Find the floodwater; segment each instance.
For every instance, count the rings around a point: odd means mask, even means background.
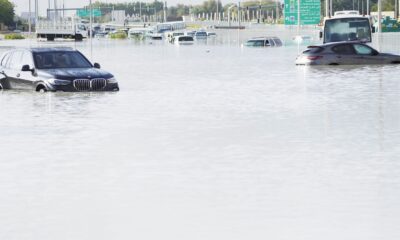
[[[94,40],[92,59],[116,75],[122,91],[115,93],[40,93],[21,91],[0,91],[0,239],[14,240],[27,239],[54,240],[128,239],[221,240],[265,239],[288,240],[353,240],[400,239],[400,72],[400,66],[297,67],[293,64],[299,48],[291,44],[281,48],[253,49],[240,47],[241,40],[251,35],[266,35],[261,32],[219,32],[217,39],[182,47],[161,43],[136,43],[132,41]],[[87,42],[79,43],[41,43],[37,45],[71,45],[90,56],[90,48]],[[10,45],[30,46],[38,43],[29,40],[20,42],[0,41],[0,52]],[[284,38],[289,43],[289,34]]]

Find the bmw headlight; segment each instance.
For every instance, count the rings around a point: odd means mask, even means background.
[[[71,83],[71,81],[67,80],[54,79],[50,79],[49,82],[50,84],[55,85],[67,85]]]
[[[107,83],[112,84],[118,83],[117,82],[117,80],[113,77],[108,79],[107,78]]]

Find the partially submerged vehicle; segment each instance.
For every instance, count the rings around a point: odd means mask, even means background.
[[[181,36],[185,35],[184,34],[183,32],[167,32],[166,34],[166,38],[169,42],[173,43],[176,37]]]
[[[130,28],[128,32],[128,37],[129,39],[140,40],[144,40],[148,31],[148,29],[146,28]]]
[[[298,56],[296,60],[296,65],[356,65],[379,64],[400,64],[400,56],[392,54],[385,53],[381,53],[369,46],[364,43],[358,41],[356,42],[348,42],[330,43],[317,46],[309,46],[308,49]]]
[[[273,37],[260,37],[249,39],[245,44],[245,46],[252,47],[281,47],[283,44],[281,40],[277,37],[271,36]]]
[[[100,65],[97,63],[91,64],[89,60],[80,52],[71,48],[18,48],[6,52],[0,60],[0,89],[25,89],[44,92],[47,91],[64,91],[68,92],[87,91],[119,91],[118,82],[111,73],[100,69]]]
[[[369,16],[360,15],[358,11],[337,11],[332,18],[329,18],[324,21],[323,32],[320,32],[320,37],[323,41],[323,43],[339,42],[346,41],[361,41],[369,44],[372,40],[372,35],[375,31],[372,22],[372,18]]]
[[[174,38],[174,43],[177,45],[190,45],[194,44],[194,38],[191,36],[178,36]]]
[[[88,30],[85,24],[74,18],[66,18],[64,19],[60,19],[56,21],[50,20],[38,20],[36,27],[36,34],[37,38],[45,38],[49,41],[53,41],[57,38],[61,38],[63,39],[67,38],[74,39],[77,41],[81,41],[83,39],[88,37]]]

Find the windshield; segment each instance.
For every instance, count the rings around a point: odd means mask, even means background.
[[[66,68],[91,68],[92,66],[90,62],[79,52],[67,51],[66,52],[60,51],[55,51],[57,52],[52,52],[34,53],[34,59],[36,68],[41,69],[45,69]]]
[[[326,20],[324,30],[324,43],[346,41],[353,41],[357,40],[367,42],[371,42],[371,30],[370,23],[368,18],[364,18],[358,17],[360,18],[344,18],[332,19]]]

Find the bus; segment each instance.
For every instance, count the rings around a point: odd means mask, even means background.
[[[345,41],[361,41],[369,44],[372,40],[372,35],[375,31],[370,16],[366,16],[360,15],[358,11],[339,11],[334,13],[333,17],[325,20],[324,23],[323,32],[320,32],[320,38],[322,38],[324,43],[338,42]]]

